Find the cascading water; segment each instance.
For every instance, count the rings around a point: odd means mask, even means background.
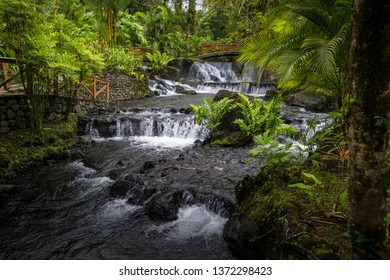
[[[210,92],[215,93],[222,89],[238,92],[260,97],[265,95],[266,91],[274,88],[274,83],[266,83],[263,81],[259,87],[258,82],[258,73],[254,68],[244,64],[237,67],[235,63],[231,62],[194,62],[189,71],[189,79],[193,79],[201,81],[201,84],[197,86],[196,90],[200,92]]]
[[[259,86],[258,79],[258,71],[254,68],[246,64],[240,64],[232,62],[194,62],[190,68],[187,76],[182,83],[158,78],[149,81],[150,88],[155,95],[160,96],[171,96],[193,91],[200,93],[214,94],[223,89],[231,91],[239,92],[258,97],[265,96],[266,91],[275,87],[274,83],[266,80],[262,79]]]
[[[109,119],[105,118],[92,120],[87,126],[86,132],[91,135],[93,139],[97,141],[108,140],[127,140],[144,142],[154,146],[183,147],[193,144],[197,140],[204,140],[209,132],[206,127],[196,124],[193,115],[178,113],[169,113],[157,110],[151,111],[146,110],[142,112],[129,110],[121,113]]]
[[[233,62],[207,62],[209,63],[201,62],[194,62],[190,69],[189,73],[189,77],[194,78],[200,80],[204,82],[219,82],[223,83],[236,82],[240,81],[236,74],[233,70]]]
[[[0,193],[0,259],[231,259],[235,258],[222,237],[223,227],[235,207],[234,187],[245,175],[255,175],[258,171],[257,161],[247,162],[249,147],[235,148],[199,145],[196,140],[204,140],[208,133],[207,129],[195,123],[193,115],[187,109],[189,103],[200,104],[205,93],[191,96],[177,94],[178,83],[164,80],[164,84],[172,88],[169,96],[130,101],[116,109],[96,111],[85,126],[85,131],[93,140],[84,151],[82,159],[71,161],[59,161],[51,165],[31,166],[6,183],[17,185],[13,193]],[[244,75],[250,83],[258,78],[252,68],[236,71],[232,64],[200,63],[195,62],[191,74],[201,80],[196,90],[200,93],[210,82],[210,89],[207,94],[211,96],[225,83],[230,82],[229,87],[243,86]],[[161,195],[173,191],[180,192],[176,220],[155,222],[150,216],[148,205]],[[284,118],[298,128],[304,128],[306,121],[314,114],[297,109]],[[157,90],[157,83],[152,85]],[[261,96],[256,89],[256,95]]]

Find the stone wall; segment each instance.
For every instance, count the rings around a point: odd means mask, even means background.
[[[16,95],[12,95],[0,96],[0,134],[4,134],[10,131],[18,129],[26,129],[29,125],[30,114],[29,109],[29,103],[27,97],[21,93]],[[78,99],[80,100],[72,100],[66,97],[56,96],[47,96],[45,103],[45,114],[44,116],[46,120],[53,120],[57,118],[62,118],[66,113],[69,105],[71,112],[82,114],[93,108],[95,106],[92,100]]]
[[[119,73],[116,71],[108,71],[103,74],[103,79],[110,81],[110,101],[115,101],[131,99],[136,98],[149,97],[153,95],[149,87],[148,80],[146,77],[143,79],[138,80],[130,78],[130,77]],[[102,93],[100,97],[99,95],[99,100],[105,97]]]
[[[30,114],[28,101],[22,89],[13,91],[11,96],[8,92],[4,95],[0,95],[0,134],[4,134],[12,130],[28,128],[29,124]],[[133,79],[116,71],[106,71],[102,78],[110,81],[110,101],[115,101],[153,96],[146,77],[140,80]],[[66,113],[70,103],[71,110],[69,111],[81,114],[85,113],[97,105],[106,103],[99,103],[105,100],[105,96],[104,92],[97,97],[98,102],[94,102],[86,91],[85,94],[81,94],[82,99],[76,100],[71,100],[66,97],[54,96],[48,96],[45,102],[45,120],[52,120],[63,117]]]

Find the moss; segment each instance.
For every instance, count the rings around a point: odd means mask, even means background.
[[[256,228],[248,238],[249,242],[248,247],[260,252],[258,258],[283,259],[295,258],[346,259],[350,258],[351,247],[349,240],[343,237],[342,233],[348,229],[345,221],[327,219],[325,214],[322,219],[311,219],[311,215],[319,217],[327,212],[332,212],[333,204],[337,201],[339,210],[347,211],[347,201],[340,198],[340,194],[346,187],[344,179],[338,175],[323,171],[295,165],[289,165],[275,169],[264,169],[256,176],[248,176],[236,186],[235,191],[240,207],[236,214],[243,220],[249,220]],[[322,180],[324,187],[315,192],[320,200],[315,200],[303,190],[289,187],[290,184],[304,181],[301,175],[301,170],[314,175]]]
[[[0,152],[3,163],[8,163],[0,165],[0,172],[5,173],[11,171],[21,165],[31,162],[41,162],[49,158],[57,157],[69,154],[71,149],[75,143],[75,134],[77,127],[78,117],[74,114],[70,114],[69,118],[65,120],[56,121],[44,124],[43,130],[37,133],[27,129],[13,131],[5,135],[0,136],[0,144],[1,142]]]
[[[252,139],[242,132],[234,132],[230,134],[226,135],[223,131],[215,131],[217,132],[213,132],[211,142],[211,144],[224,146],[235,147],[244,146],[248,144],[252,141]]]

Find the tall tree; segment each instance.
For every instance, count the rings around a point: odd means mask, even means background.
[[[94,11],[95,17],[98,29],[99,42],[102,48],[105,45],[112,46],[116,43],[117,27],[118,21],[123,14],[127,4],[127,0],[87,0],[86,2],[89,7]]]
[[[183,0],[175,0],[174,3],[175,12],[178,14],[181,14],[183,11]]]
[[[196,9],[196,0],[189,0],[188,9],[187,14],[188,14],[187,18],[188,34],[194,34],[195,30]]]
[[[386,191],[384,183],[384,176],[387,169],[388,169],[386,159],[389,147],[390,97],[390,2],[386,0],[353,0],[352,38],[350,50],[350,66],[349,70],[350,78],[350,91],[346,101],[347,105],[347,117],[349,144],[349,191],[350,213],[350,225],[355,259],[364,259],[377,257],[377,253],[381,250],[386,239]]]

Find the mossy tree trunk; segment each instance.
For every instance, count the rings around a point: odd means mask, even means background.
[[[389,0],[353,0],[352,36],[350,54],[349,82],[350,88],[347,98],[347,116],[349,151],[349,191],[350,213],[350,226],[353,243],[353,258],[358,259],[377,258],[386,239],[386,191],[384,183],[384,175],[387,169],[386,155],[388,151],[389,135],[388,127],[390,116],[389,110],[390,104],[390,4]]]
[[[189,0],[188,15],[188,24],[187,22],[188,30],[188,34],[191,35],[195,33],[195,28],[196,10],[196,0]]]

